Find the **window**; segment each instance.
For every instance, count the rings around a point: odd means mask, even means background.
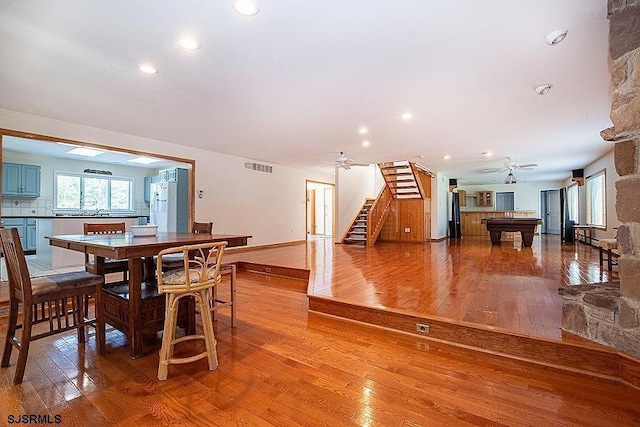
[[[496,210],[503,211],[514,210],[514,192],[496,192]]]
[[[586,222],[591,225],[606,228],[606,178],[605,169],[599,172],[586,178]]]
[[[133,211],[132,189],[133,185],[133,178],[125,177],[118,177],[81,173],[55,172],[55,193],[54,197],[55,203],[54,210],[81,211],[128,212]]]
[[[573,184],[567,188],[567,202],[568,208],[569,220],[574,221],[577,225],[579,222],[579,198],[578,200],[579,189],[578,184]]]

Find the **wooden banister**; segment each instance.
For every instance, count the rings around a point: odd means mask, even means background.
[[[367,246],[373,246],[381,231],[389,211],[389,206],[392,199],[392,194],[389,187],[386,183],[376,199],[371,208],[367,213]]]

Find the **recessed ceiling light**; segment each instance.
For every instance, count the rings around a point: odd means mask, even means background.
[[[141,156],[142,157],[138,157],[128,160],[130,162],[144,164],[151,164],[160,161],[159,159]]]
[[[449,155],[445,155],[442,157],[444,160],[448,160],[451,159],[451,156]]]
[[[401,116],[402,119],[406,121],[410,120],[413,116],[413,114],[412,113],[407,111],[408,112],[404,112]]]
[[[364,147],[368,147],[370,144],[371,143],[367,140],[364,141],[360,144]]]
[[[534,88],[534,91],[540,95],[544,95],[548,93],[552,87],[552,85],[550,84],[542,84],[544,85],[540,85]]]
[[[368,129],[365,127],[361,127],[358,129],[358,133],[361,134],[366,134],[368,133]]]
[[[148,64],[140,64],[138,67],[138,69],[142,72],[146,74],[156,74],[160,71],[157,68],[152,65]]]
[[[104,151],[83,147],[78,147],[66,152],[69,154],[77,155],[81,156],[90,157],[94,157],[104,153]]]
[[[491,151],[484,151],[486,152],[482,152],[482,156],[483,155],[487,157],[493,156],[494,153]]]
[[[239,14],[243,16],[255,16],[258,12],[258,5],[256,1],[252,0],[235,0],[233,3],[233,7],[235,11]]]
[[[558,44],[562,41],[564,40],[568,33],[569,32],[565,29],[559,29],[553,31],[546,35],[545,40],[549,45],[554,46]]]
[[[192,38],[184,37],[186,38],[181,38],[178,43],[182,47],[187,50],[197,50],[201,47],[200,43],[196,40]]]

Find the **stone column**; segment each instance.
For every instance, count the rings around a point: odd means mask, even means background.
[[[616,184],[616,209],[619,220],[622,224],[618,230],[618,244],[621,254],[619,261],[619,270],[621,299],[618,305],[618,338],[627,341],[625,346],[614,339],[608,344],[619,349],[628,348],[629,341],[636,342],[640,339],[640,169],[639,145],[640,141],[640,0],[608,0],[608,15],[610,22],[610,32],[609,37],[610,55],[613,62],[612,77],[613,98],[610,117],[613,123],[613,127],[602,132],[603,138],[615,142],[614,155],[616,170],[621,178]],[[640,357],[640,348],[633,356]]]

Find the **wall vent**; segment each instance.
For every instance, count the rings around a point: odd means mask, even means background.
[[[269,173],[273,173],[273,170],[272,166],[270,166],[262,164],[249,162],[245,162],[245,168],[257,171]]]

